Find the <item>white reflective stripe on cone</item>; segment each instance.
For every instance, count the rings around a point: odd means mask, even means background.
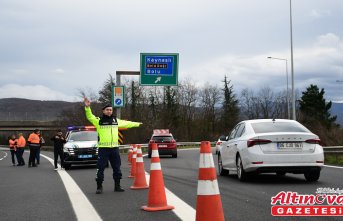
[[[158,150],[152,150],[152,157],[159,157]]]
[[[133,158],[137,158],[135,153],[132,157]]]
[[[161,164],[159,163],[151,163],[150,171],[151,170],[161,170]]]
[[[217,180],[212,180],[214,181],[208,180],[198,180],[197,196],[198,195],[216,195],[220,194],[219,191],[218,184]]]
[[[199,168],[213,168],[215,167],[214,164],[212,153],[201,153],[200,156],[199,164]]]
[[[138,157],[136,160],[137,163],[143,163],[143,158],[142,157]]]
[[[137,154],[140,153],[142,153],[142,151],[143,150],[139,149],[137,150]]]

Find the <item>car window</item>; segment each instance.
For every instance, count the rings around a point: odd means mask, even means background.
[[[153,141],[158,142],[169,142],[173,140],[173,137],[171,136],[153,136],[152,139]]]
[[[77,132],[71,132],[69,137],[68,140],[77,141],[96,141],[98,140],[98,136],[96,131],[79,131]]]
[[[229,140],[234,138],[235,134],[236,134],[237,130],[238,129],[240,125],[239,125],[235,126],[235,127],[230,134],[229,139]]]
[[[242,123],[236,133],[235,138],[238,138],[242,136],[242,135],[245,131],[245,125],[243,124]]]
[[[295,122],[261,122],[257,123],[253,123],[251,124],[253,129],[255,133],[260,133],[279,132],[310,132],[309,130]]]

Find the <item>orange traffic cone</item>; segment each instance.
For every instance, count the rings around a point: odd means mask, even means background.
[[[130,187],[130,189],[146,189],[150,187],[147,185],[145,173],[144,164],[142,154],[141,146],[139,145],[138,144],[137,150],[136,167],[135,179],[134,182],[133,186]]]
[[[167,205],[167,203],[164,184],[162,171],[161,168],[160,160],[156,143],[152,143],[152,154],[150,172],[150,178],[149,185],[150,185],[148,197],[148,205],[146,206],[142,206],[142,209],[146,211],[154,211],[169,210],[174,209],[174,206]]]
[[[200,152],[199,172],[197,193],[196,218],[196,221],[210,221],[214,220],[219,221],[224,221],[224,217],[217,179],[216,174],[212,153],[211,146],[209,141],[201,141]]]
[[[134,147],[130,146],[128,155],[128,159],[129,165],[131,164],[133,152],[133,148]]]
[[[127,177],[131,178],[134,178],[135,177],[136,167],[136,160],[137,148],[134,144],[132,159],[131,164],[131,174]]]

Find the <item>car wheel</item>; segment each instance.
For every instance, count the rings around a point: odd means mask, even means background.
[[[64,165],[63,165],[65,169],[65,170],[69,170],[71,168],[71,164],[68,164],[64,163]]]
[[[318,170],[316,171],[309,171],[304,174],[305,178],[308,182],[313,182],[318,181],[318,180],[320,176],[320,171]]]
[[[276,172],[276,175],[279,176],[285,176],[286,174],[286,172],[278,171],[280,172]]]
[[[219,175],[224,176],[228,175],[229,174],[229,170],[224,169],[222,165],[222,161],[221,156],[222,155],[218,154],[218,165]]]
[[[149,158],[151,158],[151,154],[149,152],[148,157]]]
[[[243,182],[247,180],[248,179],[248,175],[244,170],[242,163],[241,157],[239,156],[238,155],[236,163],[237,173],[238,179]]]
[[[177,154],[178,153],[172,155],[173,158],[177,158]]]

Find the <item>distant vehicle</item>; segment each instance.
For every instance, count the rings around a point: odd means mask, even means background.
[[[176,142],[171,133],[169,133],[169,129],[155,129],[153,132],[153,134],[149,142],[148,149],[148,157],[151,158],[152,150],[152,143],[156,143],[159,153],[159,155],[170,155],[174,158],[177,158],[177,146]]]
[[[219,137],[218,140],[219,141],[216,141],[215,152],[216,156],[219,152],[219,150],[221,146],[222,141],[225,141],[226,140],[226,136],[223,135]]]
[[[243,121],[237,124],[224,142],[221,143],[221,148],[218,155],[218,166],[220,175],[226,175],[231,171],[237,172],[239,181],[246,181],[251,174],[266,173],[275,173],[280,176],[284,176],[287,173],[304,174],[306,180],[310,182],[319,180],[321,169],[324,164],[324,153],[318,136],[314,134],[301,124],[293,120],[271,119],[261,119],[259,120],[253,120]]]
[[[98,150],[97,146],[98,136],[94,126],[75,126],[73,127],[68,127],[67,137],[66,138],[66,142],[64,145],[64,165],[65,169],[70,169],[71,165],[82,164],[96,164],[98,157]]]

